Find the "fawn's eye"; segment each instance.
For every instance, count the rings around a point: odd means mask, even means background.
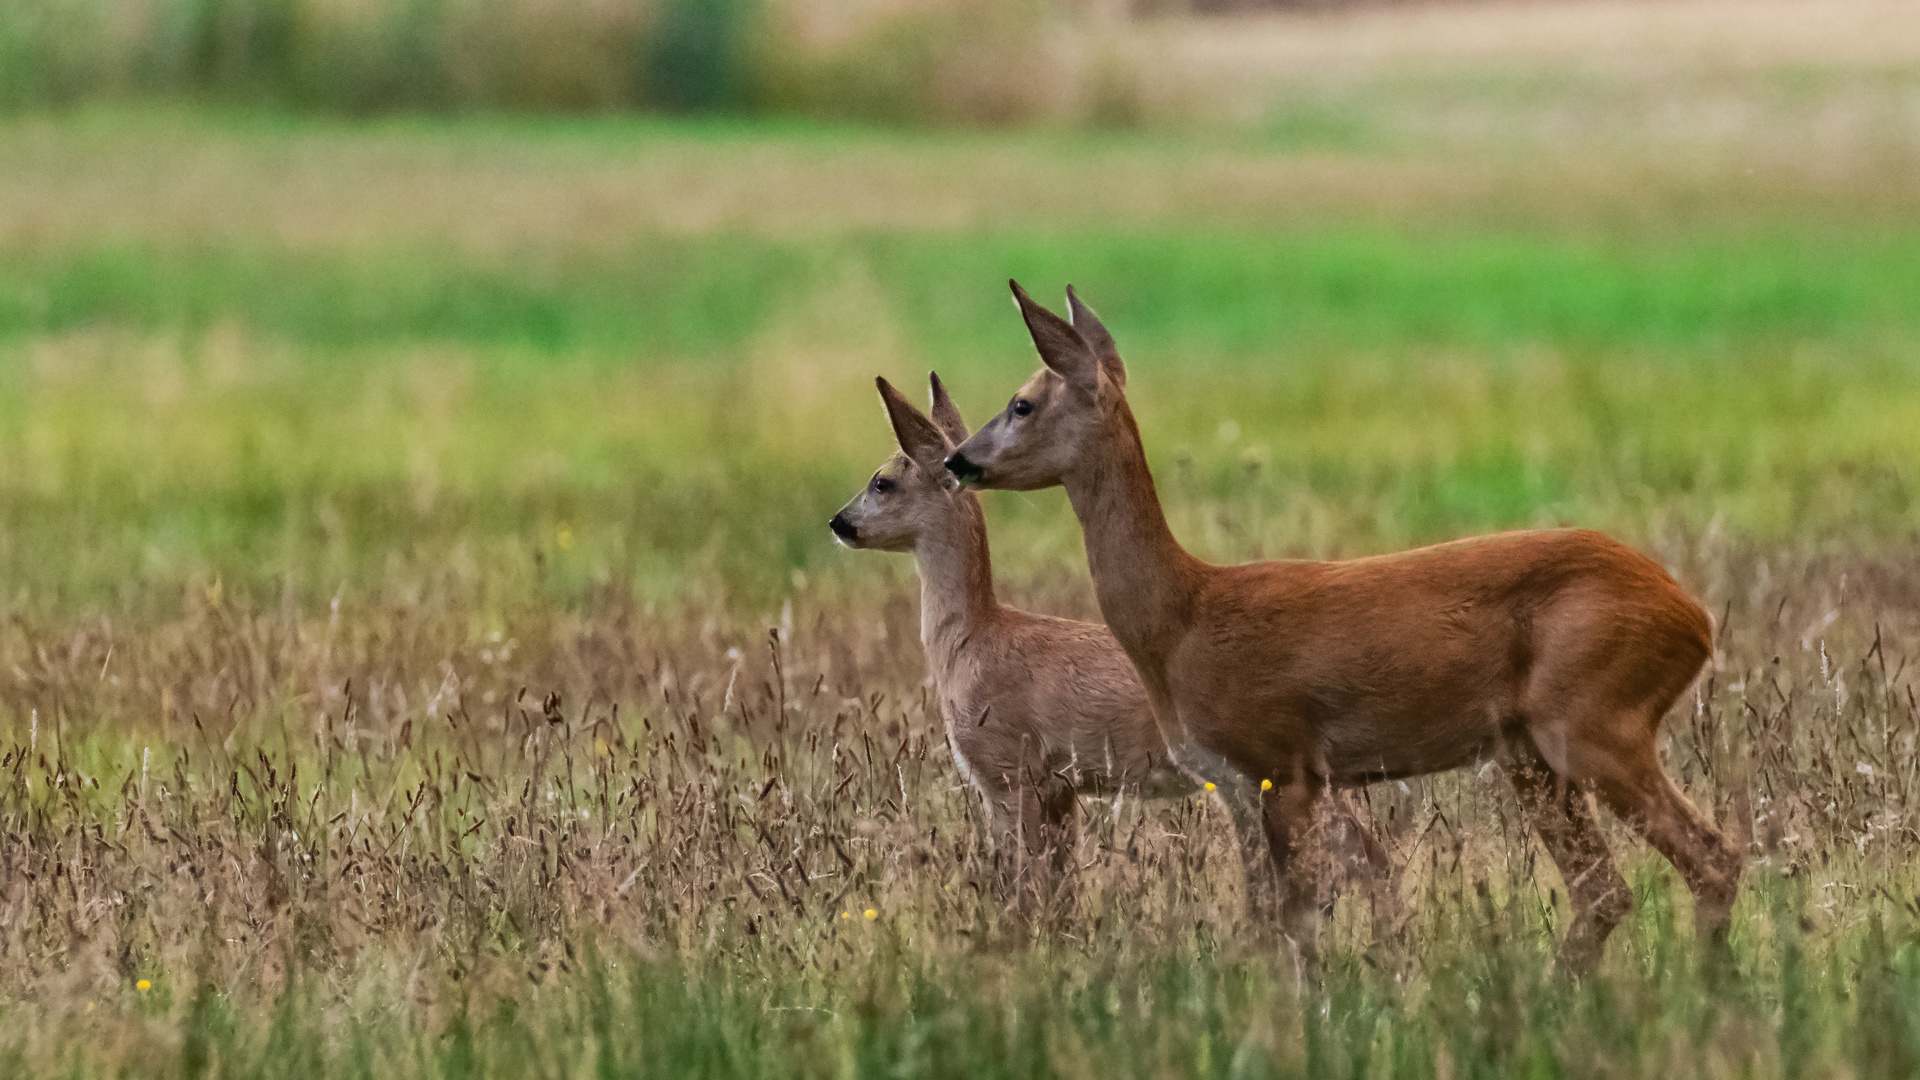
[[[1033,405],[1028,399],[1015,399],[1011,405],[1012,414],[1018,417],[1024,417],[1030,414],[1033,410]]]
[[[871,489],[877,494],[885,494],[893,490],[895,484],[891,479],[884,477],[875,477],[871,483]]]

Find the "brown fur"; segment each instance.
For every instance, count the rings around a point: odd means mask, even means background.
[[[1183,551],[1166,525],[1124,390],[1124,369],[1110,335],[1069,290],[1072,324],[1037,305],[1013,287],[1045,365],[1011,404],[949,457],[948,467],[964,481],[1020,491],[1063,484],[1082,526],[1101,611],[1143,678],[1167,744],[1189,768],[1215,760],[1275,784],[1265,812],[1271,850],[1284,880],[1283,909],[1289,928],[1308,940],[1316,804],[1329,786],[1446,770],[1487,757],[1498,758],[1563,874],[1577,915],[1562,952],[1575,967],[1592,963],[1630,898],[1580,792],[1589,788],[1678,867],[1694,894],[1698,928],[1710,940],[1724,937],[1740,868],[1739,855],[1662,772],[1655,747],[1659,723],[1711,655],[1711,624],[1705,612],[1651,559],[1599,533],[1574,529],[1508,533],[1349,562],[1274,562],[1225,567],[1206,564]]]
[[[1172,762],[1134,667],[1106,626],[1023,612],[996,602],[983,509],[972,492],[952,491],[942,462],[967,431],[935,375],[932,420],[919,412],[883,379],[878,383],[901,448],[831,523],[848,547],[914,552],[922,582],[922,638],[955,760],[982,797],[1011,898],[1022,910],[1062,889],[1077,834],[1076,795],[1153,797],[1194,794],[1200,784]],[[1255,893],[1271,889],[1259,805],[1253,786],[1238,775],[1211,778],[1231,814]],[[1369,831],[1343,806],[1342,831],[1355,839],[1346,861],[1383,859]]]

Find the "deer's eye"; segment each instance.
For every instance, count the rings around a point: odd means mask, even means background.
[[[877,494],[885,494],[893,490],[895,484],[891,479],[884,477],[875,477],[871,484],[871,489]]]
[[[1033,405],[1028,399],[1015,399],[1011,405],[1012,414],[1018,417],[1024,417],[1030,414],[1033,410]]]

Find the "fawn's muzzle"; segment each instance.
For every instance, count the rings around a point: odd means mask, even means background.
[[[843,512],[830,519],[829,526],[833,533],[842,540],[850,542],[856,540],[858,536],[858,528],[847,521]]]

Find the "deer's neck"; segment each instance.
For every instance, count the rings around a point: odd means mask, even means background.
[[[1124,402],[1116,422],[1108,424],[1101,444],[1087,458],[1087,463],[1065,476],[1064,485],[1083,530],[1090,571],[1102,613],[1118,640],[1135,659],[1157,655],[1183,632],[1204,565],[1187,553],[1174,538],[1161,507],[1136,424]]]
[[[994,591],[985,517],[977,498],[969,492],[954,495],[955,509],[940,526],[921,532],[914,549],[921,586],[922,641],[936,675],[944,673],[975,631],[998,610]]]

